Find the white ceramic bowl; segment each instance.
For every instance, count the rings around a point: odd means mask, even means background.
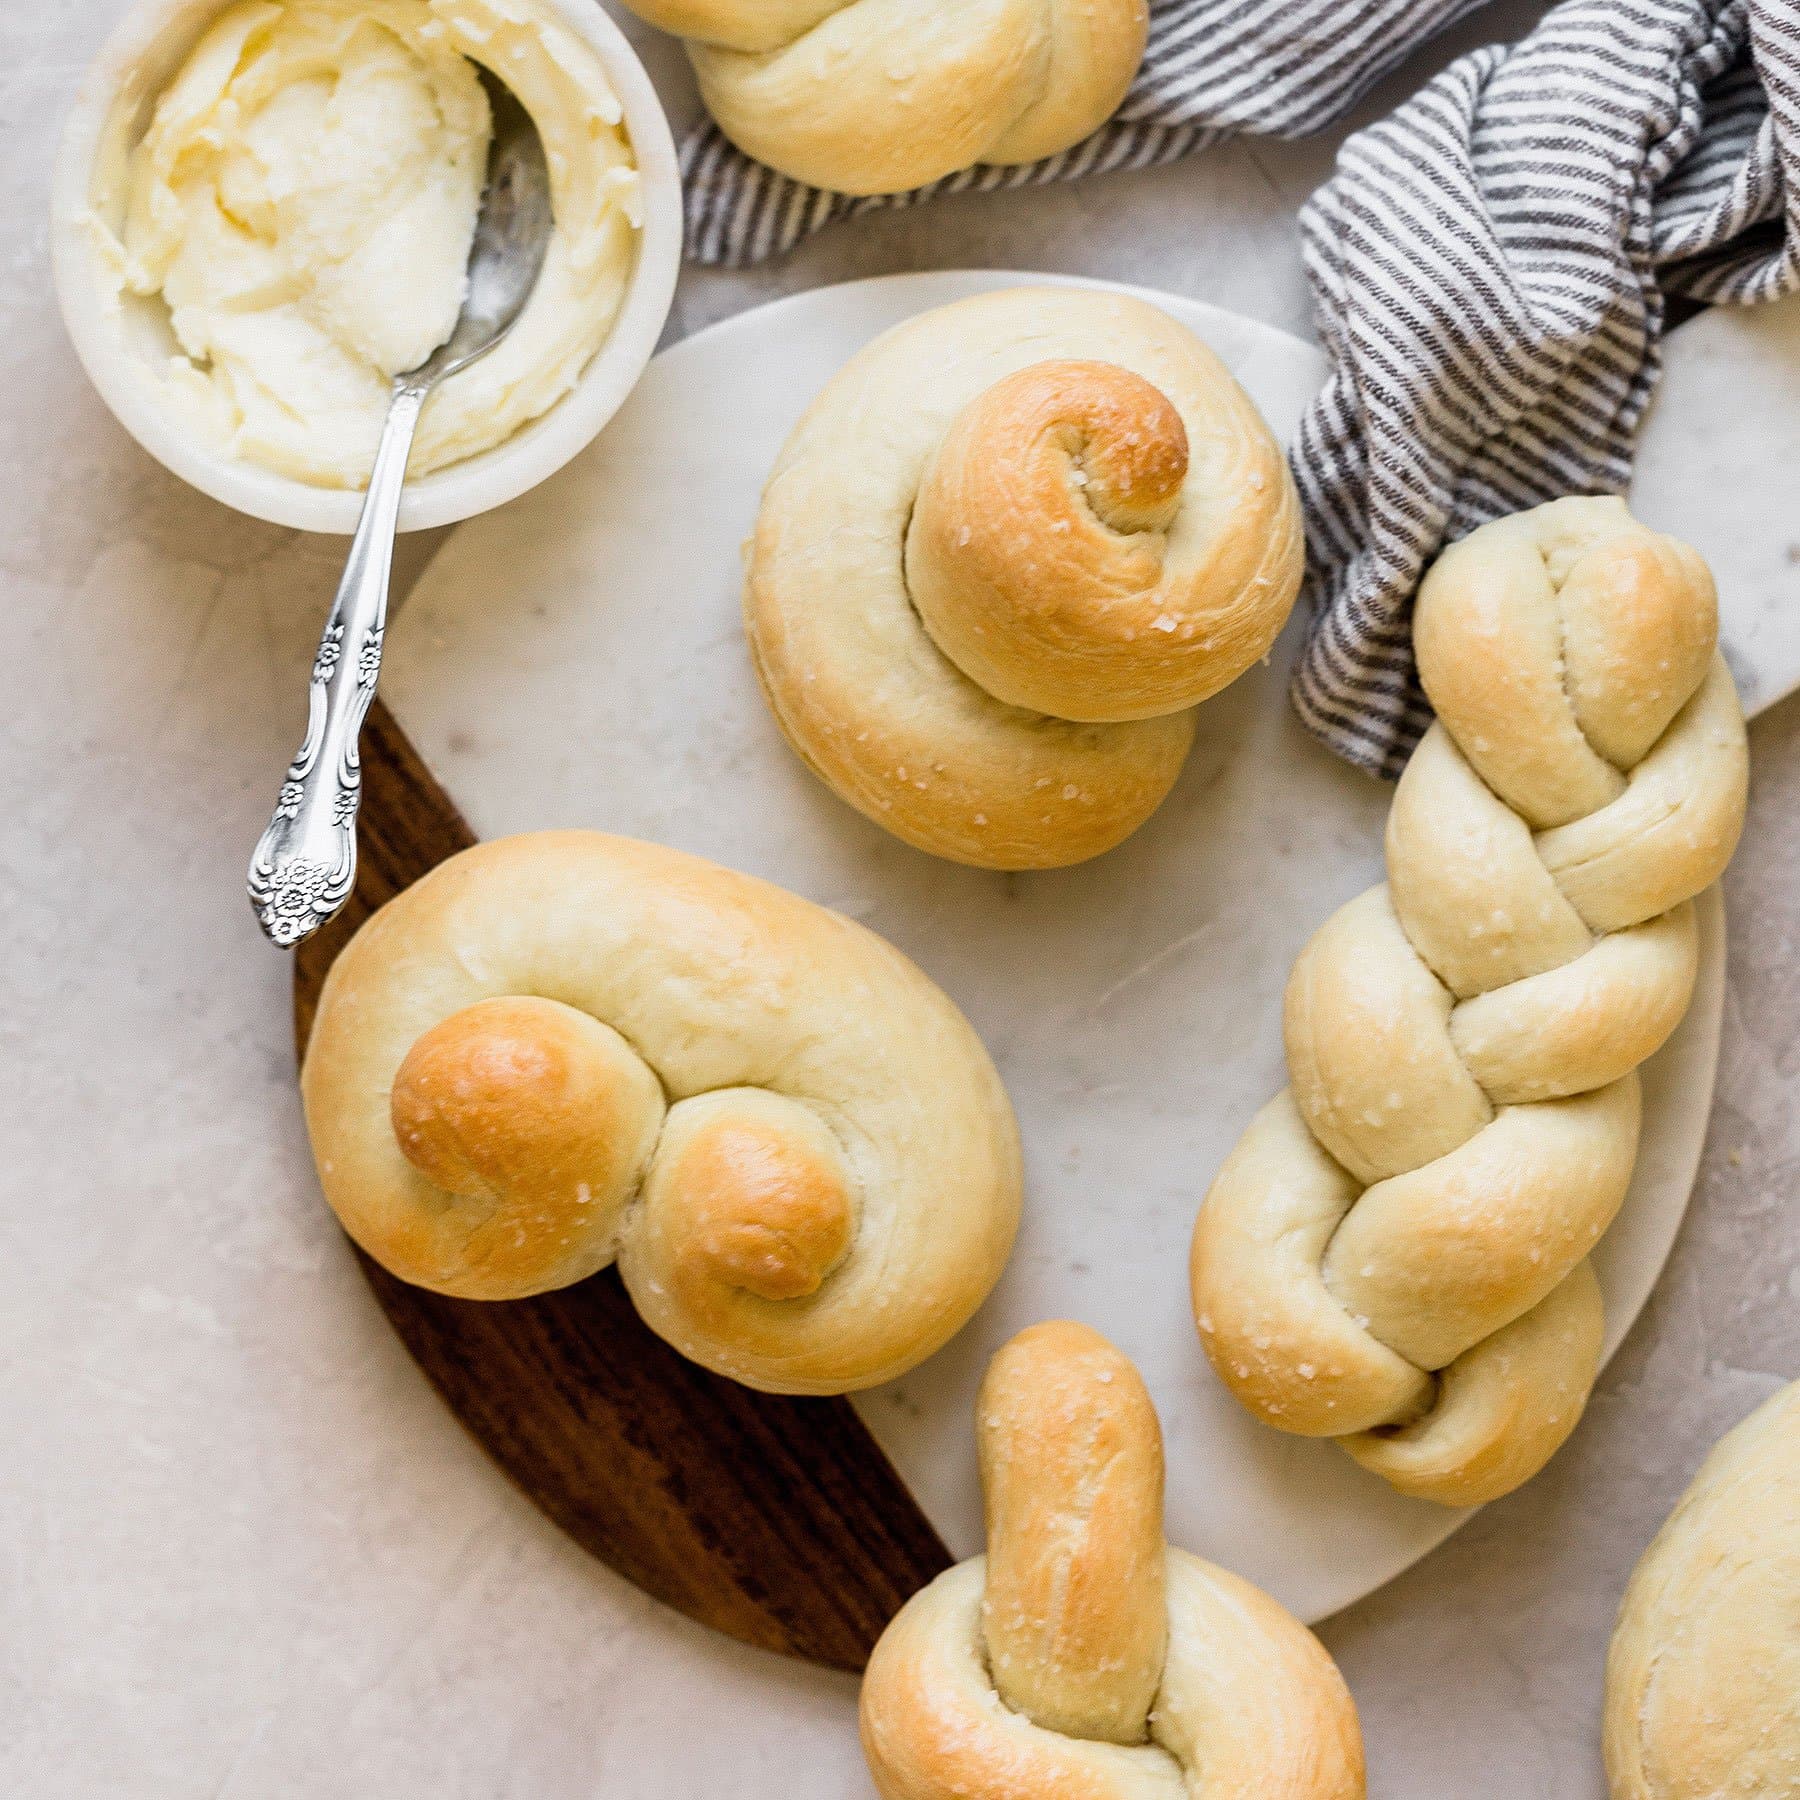
[[[362,493],[316,486],[220,453],[165,404],[143,370],[165,361],[175,346],[161,300],[110,297],[95,234],[85,221],[105,196],[107,170],[117,170],[144,130],[156,99],[226,0],[138,0],[108,41],[85,77],[65,126],[52,181],[52,248],[56,288],[66,327],[88,375],[115,416],[152,456],[191,485],[238,511],[287,527],[348,535],[355,528]],[[666,115],[636,54],[596,0],[537,0],[595,49],[622,104],[642,183],[643,224],[634,274],[612,331],[574,388],[546,413],[498,446],[409,483],[399,519],[403,531],[446,525],[491,509],[537,485],[585,447],[622,405],[653,353],[671,305],[681,250],[681,192],[678,165]]]

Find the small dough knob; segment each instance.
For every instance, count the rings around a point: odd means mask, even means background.
[[[815,1293],[849,1251],[855,1224],[851,1180],[841,1149],[817,1115],[801,1103],[764,1090],[736,1088],[696,1097],[674,1108],[646,1190],[646,1229],[667,1247],[676,1284],[683,1290],[736,1289],[772,1301],[797,1300]]]
[[[1067,720],[1117,722],[1158,716],[1190,706],[1219,684],[1204,644],[1207,628],[1189,593],[1164,583],[1166,537],[1179,512],[1189,466],[1188,437],[1181,416],[1159,388],[1129,370],[1103,361],[1062,360],[1037,363],[997,382],[970,402],[949,428],[920,487],[906,546],[907,583],[922,620],[939,649],[972,681],[1006,703]]]
[[[1129,1745],[1144,1742],[1168,1647],[1161,1432],[1153,1406],[1136,1367],[1097,1332],[1072,1322],[1047,1322],[1021,1332],[995,1356],[976,1404],[989,1545],[982,1628],[995,1686],[1008,1705],[1048,1730]]]
[[[657,1079],[619,1032],[575,1008],[534,996],[482,1000],[449,1016],[416,1040],[394,1077],[390,1105],[394,1135],[405,1158],[434,1186],[463,1200],[491,1203],[472,1223],[463,1255],[481,1297],[515,1297],[565,1283],[602,1266],[614,1249],[620,1212],[634,1191],[663,1121],[664,1099]]]

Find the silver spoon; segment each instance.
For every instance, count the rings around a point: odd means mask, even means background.
[[[467,292],[451,337],[421,366],[396,378],[357,530],[312,670],[306,735],[282,784],[275,811],[253,854],[247,880],[249,898],[265,934],[277,947],[296,947],[336,913],[352,890],[356,867],[356,823],[361,791],[359,737],[378,679],[395,535],[408,458],[423,403],[439,382],[479,359],[503,339],[523,309],[541,270],[553,222],[546,156],[536,126],[513,94],[483,69],[493,117],[486,186],[467,266]]]

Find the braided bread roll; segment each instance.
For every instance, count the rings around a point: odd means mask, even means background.
[[[695,1362],[769,1392],[837,1393],[889,1380],[922,1360],[960,1329],[997,1281],[1016,1231],[1021,1184],[1016,1125],[996,1071],[965,1019],[917,968],[869,930],[773,886],[664,848],[589,832],[563,830],[488,842],[452,858],[382,908],[342,951],[325,984],[301,1077],[307,1121],[325,1195],[354,1241],[402,1280],[469,1299],[512,1299],[577,1282],[614,1261],[647,1324]]]
[[[1162,1439],[1154,1408],[1134,1365],[1093,1330],[1055,1321],[1026,1329],[995,1355],[977,1402],[977,1425],[990,1551],[949,1571],[907,1602],[875,1646],[860,1696],[863,1748],[883,1800],[1359,1800],[1366,1790],[1357,1713],[1335,1666],[1315,1638],[1274,1601],[1242,1579],[1164,1543]]]
[[[1120,105],[1144,56],[1149,22],[1144,0],[825,0],[625,0],[640,17],[683,38],[707,106],[724,133],[750,155],[801,182],[840,193],[864,195],[907,191],[978,163],[1023,164],[1056,154],[1096,131]]]
[[[1625,1595],[1608,1658],[1604,1719],[1605,1759],[1613,1800],[1800,1800],[1800,1382],[1779,1391],[1716,1446],[1637,1567]]]
[[[1193,708],[1265,654],[1291,608],[1302,568],[1298,500],[1278,447],[1249,399],[1212,352],[1159,310],[1130,296],[1060,288],[999,290],[926,313],[885,334],[852,360],[817,399],[787,443],[766,487],[750,555],[744,610],[752,656],[776,719],[794,749],[841,797],[905,841],[956,861],[1004,870],[1058,866],[1096,856],[1136,829],[1169,792],[1194,740]]]
[[[1597,1369],[1604,1320],[1588,1255],[1622,1203],[1636,1161],[1640,1065],[1685,1016],[1697,969],[1692,898],[1721,875],[1742,829],[1748,773],[1736,690],[1716,647],[1716,594],[1697,553],[1636,523],[1618,499],[1562,499],[1477,530],[1439,558],[1419,592],[1414,633],[1420,676],[1439,717],[1402,773],[1387,825],[1388,883],[1348,903],[1307,944],[1287,984],[1283,1023],[1292,1086],[1256,1118],[1214,1182],[1195,1227],[1191,1277],[1198,1330],[1215,1369],[1247,1409],[1287,1432],[1328,1437],[1404,1492],[1459,1506],[1501,1495],[1536,1473],[1576,1425]]]

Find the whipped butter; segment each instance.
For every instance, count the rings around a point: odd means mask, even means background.
[[[130,160],[124,218],[106,231],[109,265],[121,291],[163,300],[178,350],[151,378],[217,448],[300,480],[338,488],[365,484],[395,374],[419,365],[451,332],[462,303],[467,258],[483,186],[492,118],[475,63],[490,67],[528,110],[545,141],[556,225],[538,286],[512,333],[487,357],[446,381],[425,408],[409,469],[415,477],[498,445],[555,404],[575,383],[612,328],[633,267],[640,217],[638,178],[617,99],[597,55],[538,0],[240,0],[220,13],[162,93]]]

